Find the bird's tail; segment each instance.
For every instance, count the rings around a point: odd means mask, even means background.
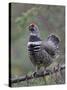
[[[50,35],[50,37],[49,35],[47,40],[50,41],[52,41],[52,44],[53,42],[56,47],[58,46],[60,41],[59,37],[53,34]]]

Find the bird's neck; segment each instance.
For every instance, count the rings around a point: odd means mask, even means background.
[[[41,41],[40,37],[39,37],[35,34],[31,33],[29,39],[30,42],[34,42]]]
[[[34,33],[30,33],[30,36],[38,36]]]
[[[31,31],[30,36],[35,36],[40,38],[40,33],[38,32],[32,32]]]

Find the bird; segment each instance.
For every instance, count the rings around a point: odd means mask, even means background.
[[[42,71],[40,70],[43,66],[44,68],[43,72],[48,66],[50,66],[56,57],[57,55],[58,49],[59,51],[59,46],[60,40],[58,36],[52,33],[45,39],[45,41],[42,40],[40,36],[40,32],[38,26],[36,24],[32,23],[31,23],[28,28],[29,32],[29,39],[27,44],[28,52],[29,57],[31,61],[34,66],[35,68],[36,66],[36,72],[39,73]]]

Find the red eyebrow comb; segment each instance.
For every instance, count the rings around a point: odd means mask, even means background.
[[[30,26],[34,27],[36,25],[33,23],[31,23]]]

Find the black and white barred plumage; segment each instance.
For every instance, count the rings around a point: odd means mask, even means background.
[[[53,62],[53,58],[55,58],[57,51],[59,47],[59,41],[60,41],[58,37],[54,35],[53,34],[48,37],[45,42],[41,40],[38,28],[36,25],[32,24],[29,26],[30,35],[28,45],[28,53],[31,61],[34,65],[35,66],[40,66],[40,68],[42,64],[45,68],[48,66]]]

